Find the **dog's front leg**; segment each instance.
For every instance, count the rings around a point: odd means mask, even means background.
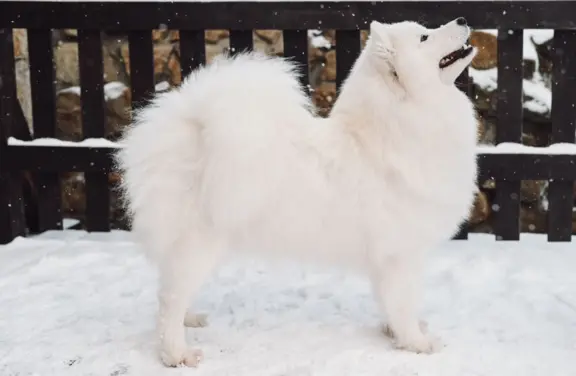
[[[388,255],[372,266],[371,280],[375,296],[387,318],[388,323],[387,330],[398,348],[420,353],[431,353],[438,347],[438,341],[424,332],[425,326],[420,321],[418,315],[419,306],[422,296],[423,262],[423,255],[405,250],[401,252]]]

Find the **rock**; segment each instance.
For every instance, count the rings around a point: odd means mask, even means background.
[[[544,80],[545,85],[547,88],[551,88],[552,84],[553,54],[553,39],[551,39],[539,44],[531,37],[531,42],[534,46],[537,54],[538,62],[538,70]]]
[[[121,175],[117,172],[113,172],[109,174],[109,183],[113,185],[119,185],[122,180],[122,179]]]
[[[282,31],[280,30],[256,30],[255,29],[254,34],[258,40],[259,39],[268,44],[274,44],[279,42],[283,37]]]
[[[27,29],[13,29],[13,33],[14,55],[15,59],[28,58],[28,48]]]
[[[78,36],[78,31],[75,29],[64,29],[62,30],[65,37],[72,39],[76,39]]]
[[[486,125],[482,117],[478,115],[477,120],[477,124],[478,142],[482,144],[486,135],[487,129]]]
[[[481,187],[482,189],[487,190],[492,190],[496,188],[496,184],[495,180],[489,179],[482,182]]]
[[[481,86],[476,82],[473,81],[473,99],[475,106],[478,111],[482,113],[487,112],[491,114],[495,114],[496,108],[496,90],[487,89]]]
[[[207,44],[218,44],[223,40],[229,38],[230,34],[228,30],[206,30],[205,33],[205,39]]]
[[[334,44],[335,34],[334,30],[325,31],[317,30],[308,30],[308,60],[310,76],[310,85],[313,89],[319,86],[325,81],[333,81],[336,74],[335,67],[335,42]],[[327,58],[331,59],[330,64],[328,63],[326,54],[331,51],[333,51],[331,55]],[[329,80],[330,77],[334,77]]]
[[[85,184],[84,175],[81,173],[62,173],[61,186],[62,212],[66,217],[79,218],[84,216],[86,207],[85,198]]]
[[[325,55],[325,61],[323,67],[324,68],[321,75],[321,79],[324,81],[335,82],[337,73],[336,68],[336,50],[330,50]]]
[[[180,85],[182,78],[181,74],[180,57],[179,44],[171,44],[161,43],[154,45],[153,50],[154,78],[154,83],[157,84],[161,82],[168,82],[172,86]],[[121,60],[128,77],[130,74],[130,64],[129,45],[125,44],[121,46]]]
[[[105,85],[106,115],[105,135],[107,139],[115,140],[119,138],[123,129],[131,122],[131,93],[130,88],[120,82],[113,82]]]
[[[547,214],[539,209],[537,204],[521,204],[520,209],[520,232],[539,233],[547,233]]]
[[[284,50],[284,46],[282,34],[282,30],[255,30],[254,33],[255,36],[254,41],[254,50],[265,53],[271,55],[281,56]]]
[[[522,63],[523,69],[523,78],[529,80],[530,80],[534,79],[534,75],[536,66],[536,62],[534,60],[530,60],[524,59]]]
[[[13,29],[14,54],[15,62],[15,74],[17,89],[17,96],[25,118],[30,132],[32,132],[33,126],[30,77],[28,54],[28,42],[26,29]]]
[[[492,34],[480,31],[472,31],[470,38],[470,44],[474,46],[478,49],[478,52],[471,64],[473,68],[481,70],[490,69],[497,66],[497,37]]]
[[[211,63],[215,57],[222,54],[223,52],[228,50],[229,46],[229,40],[227,39],[223,39],[218,42],[219,43],[213,44],[207,44],[206,47],[206,63]]]
[[[369,31],[367,30],[361,30],[360,34],[361,40],[361,47],[364,48],[365,48],[367,41],[369,37]]]
[[[324,83],[315,89],[312,93],[312,100],[317,110],[318,115],[322,117],[326,117],[331,110],[333,105],[336,98],[336,85],[333,83]]]
[[[181,68],[179,56],[181,56],[174,45],[167,44],[165,45],[156,45],[154,48],[154,76],[155,83],[166,81],[172,86],[179,85],[182,79],[181,72]]]
[[[58,92],[56,100],[56,109],[57,137],[63,140],[72,141],[81,141],[83,138],[80,87],[71,87]],[[112,82],[104,86],[106,106],[106,113],[105,134],[106,138],[113,139],[118,138],[122,129],[130,123],[130,90],[123,83],[117,82]]]
[[[526,180],[521,182],[521,195],[520,193],[521,202],[526,203],[534,203],[538,202],[542,194],[542,191],[544,187],[545,181]]]
[[[56,119],[57,129],[56,136],[60,139],[70,141],[78,141],[82,140],[82,119],[81,108],[80,87],[73,87],[72,88],[63,90],[57,93],[56,100]]]
[[[173,43],[177,41],[179,41],[179,31],[177,30],[160,29],[156,29],[152,31],[152,39],[154,43]]]
[[[56,68],[57,90],[61,89],[62,87],[75,86],[79,85],[78,48],[77,43],[71,42],[67,42],[65,43],[59,43],[54,50],[54,57]]]
[[[481,223],[487,220],[491,213],[491,207],[488,198],[485,192],[480,191],[477,192],[472,210],[468,220],[468,223],[473,226]]]
[[[78,44],[74,42],[64,42],[58,44],[54,50],[54,57],[56,69],[57,91],[72,86],[77,86],[80,84],[79,79],[79,67]],[[125,72],[125,68],[116,48],[116,44],[108,44],[104,43],[103,48],[104,82],[120,81],[124,82],[123,72]]]

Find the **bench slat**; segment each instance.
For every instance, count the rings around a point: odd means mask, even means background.
[[[513,29],[514,30],[500,29],[498,33],[498,68],[496,143],[509,142],[521,143],[523,116],[522,88],[523,72],[522,60],[523,56],[523,30]],[[493,208],[494,212],[494,231],[498,240],[518,240],[520,235],[520,180],[496,179],[496,195]],[[509,171],[513,175],[516,171]]]
[[[83,138],[93,138],[104,137],[105,131],[105,102],[103,88],[103,60],[101,31],[93,29],[80,29],[78,33],[79,57],[79,67],[81,87],[82,124]],[[108,171],[103,170],[85,173],[86,215],[86,227],[88,231],[110,231],[110,194],[108,186]]]
[[[552,52],[553,56],[552,108],[551,118],[552,122],[552,132],[551,143],[563,142],[568,143],[574,143],[576,135],[576,110],[575,106],[576,94],[576,59],[573,55],[576,48],[576,32],[572,30],[557,30],[554,35]],[[570,241],[572,233],[572,215],[574,203],[574,180],[557,179],[549,182],[548,193],[549,210],[548,215],[548,241]]]

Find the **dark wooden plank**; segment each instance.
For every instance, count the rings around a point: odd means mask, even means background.
[[[33,174],[25,172],[19,172],[21,184],[19,191],[22,195],[22,199],[24,204],[24,210],[25,222],[28,232],[34,234],[39,233],[41,228],[38,201],[38,185],[36,177]],[[11,136],[24,141],[29,141],[33,138],[26,119],[19,103],[17,104],[15,114],[14,125]],[[61,200],[60,196],[58,199]]]
[[[354,63],[359,55],[361,50],[360,31],[356,30],[349,31],[345,30],[336,30],[336,82],[337,90],[339,90],[342,84],[349,74]]]
[[[498,35],[498,78],[497,101],[497,127],[496,142],[521,142],[523,118],[522,91],[522,86],[523,68],[522,64],[523,44],[523,30],[499,30]]]
[[[494,179],[500,181],[504,181],[539,180],[561,179],[576,180],[576,155],[512,154],[481,154],[478,156],[479,172],[479,178],[484,180],[487,179]]]
[[[11,199],[10,211],[11,209],[12,226],[14,235],[19,236],[24,236],[28,234],[26,219],[24,203],[25,204],[24,198],[22,173],[20,172],[10,174],[12,175],[10,181],[11,185],[10,189]]]
[[[30,29],[28,32],[28,39],[30,74],[31,88],[32,110],[34,137],[39,138],[54,137],[56,132],[56,99],[54,82],[55,78],[52,45],[52,34],[50,29]]]
[[[555,30],[552,53],[553,59],[552,106],[552,135],[551,139],[552,143],[574,143],[576,135],[576,110],[574,103],[576,96],[576,58],[573,53],[576,49],[576,31],[570,30]],[[556,179],[549,182],[548,193],[549,208],[548,213],[548,241],[571,241],[572,231],[572,214],[574,199],[574,184],[572,180]]]
[[[13,229],[12,223],[13,221],[12,216],[13,212],[11,209],[12,202],[11,197],[11,181],[9,180],[11,177],[9,173],[3,172],[5,173],[0,174],[0,245],[10,243],[17,235]]]
[[[469,96],[470,92],[470,86],[471,84],[468,69],[465,69],[457,78],[455,83],[456,87],[462,91],[464,93]]]
[[[0,76],[1,80],[0,89],[0,123],[1,127],[0,140],[0,153],[5,151],[6,140],[9,135],[13,134],[13,130],[15,119],[16,110],[19,105],[16,92],[15,67],[13,37],[12,29],[0,29]],[[0,154],[0,160],[2,160],[4,155]]]
[[[132,108],[135,109],[146,104],[146,101],[151,98],[155,91],[154,84],[154,66],[153,47],[151,31],[131,31],[129,34],[130,72],[130,80],[132,95]]]
[[[522,64],[523,48],[523,30],[513,30],[499,29],[498,34],[498,73],[496,143],[507,142],[521,142],[523,117],[522,90],[523,68]],[[521,181],[510,181],[497,179],[496,184],[496,195],[494,205],[495,218],[494,223],[494,230],[498,240],[519,240],[520,232],[520,187]]]
[[[13,119],[13,113],[17,99],[16,98],[16,86],[14,74],[13,37],[12,29],[0,29],[0,82],[3,82],[0,86],[0,244],[6,244],[13,240],[14,236],[12,229],[12,212],[10,209],[11,200],[10,195],[10,175],[6,168],[6,164],[10,161],[7,144],[7,138],[12,127]]]
[[[230,30],[230,55],[241,53],[247,51],[252,50],[253,46],[253,30]]]
[[[15,236],[24,235],[25,229],[22,201],[21,182],[19,175],[8,171],[3,166],[10,161],[7,143],[7,138],[13,131],[16,119],[17,110],[19,105],[16,93],[16,84],[14,72],[14,57],[13,34],[11,29],[0,29],[0,145],[0,244],[5,244],[13,240]]]
[[[206,63],[205,38],[205,34],[204,30],[180,30],[179,34],[180,38],[179,42],[180,46],[180,60],[182,75],[183,78],[189,75],[193,70]]]
[[[496,193],[492,210],[494,214],[494,231],[497,240],[519,240],[520,232],[520,203],[519,194],[521,185],[521,181],[506,181],[502,180],[496,182]]]
[[[108,172],[112,171],[112,163],[111,154],[115,148],[60,147],[28,146],[8,146],[5,152],[6,158],[1,159],[0,169],[12,171],[27,170],[33,171],[60,172],[73,171]],[[479,180],[493,179],[504,181],[539,180],[561,179],[576,180],[576,155],[513,154],[480,154],[478,158],[479,172]]]
[[[300,80],[302,86],[308,94],[310,90],[308,58],[308,39],[307,30],[283,30],[284,56],[289,58],[299,66]]]
[[[457,232],[452,238],[454,240],[467,240],[468,238],[468,224],[469,223],[465,222],[461,224],[460,227]]]
[[[19,101],[18,101],[14,110],[13,126],[10,132],[9,136],[17,138],[17,139],[27,141],[32,140],[32,135],[28,124]]]
[[[468,69],[465,69],[457,78],[455,83],[456,87],[469,97],[471,97],[471,89],[472,83],[469,74]],[[468,232],[469,228],[467,220],[462,223],[458,232],[454,237],[455,240],[464,240],[468,239]]]
[[[52,138],[56,136],[56,99],[54,82],[55,80],[52,45],[52,33],[50,29],[28,29],[28,39],[32,108],[34,138]],[[61,187],[59,175],[55,173],[38,173],[33,175],[32,180],[37,189],[38,209],[38,226],[40,231],[62,229],[62,216]]]
[[[556,242],[557,241],[571,241],[572,231],[572,221],[574,197],[573,191],[574,185],[574,181],[550,181],[548,188],[548,225],[547,234],[548,232],[548,241]]]
[[[42,172],[93,172],[104,173],[111,172],[113,167],[112,158],[111,154],[116,149],[112,148],[65,147],[23,146],[8,146],[6,153],[6,159],[1,160],[0,169],[11,171],[19,171],[26,170]]]
[[[81,89],[82,113],[82,129],[84,138],[96,138],[103,137],[105,126],[105,104],[103,88],[103,67],[102,44],[101,31],[97,30],[78,30],[79,58],[79,65]]]
[[[103,88],[103,63],[101,30],[78,30],[79,58],[82,110],[82,126],[84,138],[100,138],[105,136],[105,106]],[[85,172],[86,198],[86,227],[88,231],[109,231],[110,225],[110,202],[107,172]]]
[[[110,172],[113,166],[111,156],[114,148],[63,147],[25,146],[8,146],[4,154],[6,158],[0,159],[0,169],[15,171],[23,170],[53,172],[65,172],[69,171]],[[493,179],[504,181],[539,180],[561,179],[576,180],[576,155],[513,154],[479,154],[478,158],[479,172],[479,180]]]
[[[245,29],[326,29],[357,30],[375,19],[390,22],[409,20],[425,20],[430,24],[440,24],[461,16],[466,18],[473,28],[542,28],[565,29],[576,28],[575,5],[571,0],[553,1],[423,1],[416,3],[412,1],[334,2],[305,1],[261,2],[256,1],[242,2],[116,2],[112,3],[90,2],[39,2],[30,0],[14,2],[1,1],[0,27],[74,29],[139,30],[151,30],[164,23],[169,29],[185,29],[191,25],[198,29],[215,29],[241,27]]]

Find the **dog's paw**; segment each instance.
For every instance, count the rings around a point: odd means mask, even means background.
[[[394,333],[391,328],[388,324],[384,324],[382,328],[382,333],[388,337],[392,339],[396,338],[395,337]],[[420,320],[419,322],[419,326],[422,333],[427,334],[428,332],[428,323],[424,320]]]
[[[184,320],[184,324],[186,327],[197,328],[204,327],[208,326],[208,318],[206,314],[196,314],[191,312],[187,312]]]
[[[408,338],[394,338],[393,342],[395,347],[400,350],[409,351],[409,352],[429,354],[439,351],[443,346],[439,338],[434,337],[429,334],[421,334]]]
[[[197,367],[203,356],[202,350],[191,348],[187,348],[183,351],[170,351],[164,350],[160,352],[160,356],[162,361],[166,366],[171,367],[178,367],[182,366],[193,367]]]

